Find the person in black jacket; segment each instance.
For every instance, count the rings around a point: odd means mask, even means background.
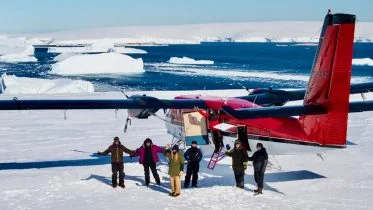
[[[266,150],[261,143],[258,143],[256,146],[257,151],[253,154],[254,155],[247,160],[252,161],[253,161],[254,173],[254,178],[258,188],[257,190],[254,190],[255,194],[262,194],[264,178],[264,175],[266,168],[268,160],[268,155],[266,151]]]
[[[191,176],[192,178],[192,187],[197,187],[198,176],[199,168],[199,163],[202,159],[202,154],[201,150],[197,147],[197,143],[196,141],[192,141],[191,148],[190,148],[184,153],[184,157],[187,162],[188,162],[187,167],[187,171],[184,184],[184,188],[188,188],[189,187]]]

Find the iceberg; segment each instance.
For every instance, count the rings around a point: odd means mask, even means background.
[[[208,60],[197,60],[190,58],[183,56],[185,57],[180,58],[176,57],[171,57],[168,62],[168,63],[177,64],[184,64],[205,65],[209,65],[214,64],[214,61]]]
[[[13,53],[7,54],[0,56],[0,62],[14,63],[19,62],[36,62],[37,60],[34,56],[34,47],[30,45],[24,51],[17,53]]]
[[[147,54],[147,52],[145,50],[133,48],[124,47],[115,47],[106,49],[104,48],[99,49],[95,48],[93,48],[90,46],[85,47],[77,46],[75,47],[49,47],[48,50],[49,53],[68,53],[72,54],[72,53],[76,54],[91,53],[98,53],[111,52],[115,52],[123,54]]]
[[[52,42],[52,40],[47,38],[37,38],[17,37],[11,37],[4,35],[0,35],[0,55],[12,54],[24,52],[30,45],[44,44],[48,44]]]
[[[79,93],[94,92],[94,87],[92,83],[87,81],[66,79],[42,79],[34,78],[18,77],[14,75],[10,75],[2,74],[0,84],[0,89],[2,94],[50,94],[73,93]]]
[[[147,52],[143,50],[134,48],[128,48],[124,46],[120,47],[117,47],[114,45],[115,41],[111,39],[100,39],[95,41],[87,46],[82,45],[78,45],[71,47],[66,47],[62,46],[58,47],[52,47],[48,48],[48,52],[51,53],[100,53],[115,52],[125,54],[146,54]]]
[[[54,74],[67,75],[93,74],[101,74],[110,73],[119,74],[123,74],[144,73],[144,66],[142,58],[135,59],[127,55],[111,52],[112,53],[91,54],[77,55],[70,57],[65,60],[56,63],[52,65],[52,69],[50,73]]]
[[[140,49],[135,48],[121,47],[115,47],[114,49],[114,53],[115,52],[123,54],[147,54],[147,51]]]
[[[355,58],[352,60],[352,64],[355,65],[362,65],[373,66],[373,60],[370,58]]]

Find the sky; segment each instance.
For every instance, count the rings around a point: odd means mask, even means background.
[[[373,21],[373,5],[372,0],[358,0],[354,1],[350,0],[295,0],[185,0],[181,1],[177,0],[0,0],[0,33],[24,33],[43,32],[117,26],[140,25],[170,25],[223,22],[268,21],[321,21],[329,8],[336,13],[351,13],[356,14],[358,21]]]

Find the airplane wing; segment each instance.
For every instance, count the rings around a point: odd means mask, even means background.
[[[72,99],[55,99],[47,100],[49,99],[22,100],[15,98],[12,100],[0,100],[0,110],[42,110],[65,109],[156,109],[154,110],[163,109],[168,109],[172,108],[177,109],[187,109],[197,107],[202,108],[208,108],[203,100],[193,99],[159,99],[154,97],[148,96],[139,96],[135,95],[123,100],[117,99],[112,100],[108,99],[86,99],[82,100]]]
[[[303,100],[305,95],[306,91],[305,89],[293,90],[285,90],[266,88],[256,89],[247,96],[236,97],[238,98],[246,100],[262,106],[269,106],[273,105],[280,106],[284,105],[287,101]],[[373,81],[368,83],[352,84],[350,88],[350,94],[356,94],[360,93],[373,92]]]
[[[264,118],[273,117],[287,117],[305,115],[313,115],[326,114],[328,113],[327,109],[321,106],[317,105],[297,105],[293,106],[276,106],[268,107],[252,108],[234,109],[227,106],[223,106],[222,109],[225,113],[235,118],[240,120],[247,119]],[[350,113],[354,112],[373,111],[373,101],[359,101],[355,102],[350,102],[349,107],[349,111]]]

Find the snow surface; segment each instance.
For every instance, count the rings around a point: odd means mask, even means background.
[[[355,58],[352,60],[352,64],[355,65],[362,65],[373,66],[373,60],[370,58]]]
[[[177,64],[185,64],[204,65],[214,64],[214,61],[208,60],[197,60],[190,58],[184,56],[184,57],[181,58],[177,57],[171,57],[168,62],[168,63]]]
[[[90,44],[96,42],[101,39],[109,39],[116,44],[197,44],[204,41],[224,41],[247,42],[318,42],[320,31],[322,25],[322,21],[269,21],[267,22],[252,22],[230,23],[218,23],[200,24],[178,25],[148,26],[130,26],[76,30],[45,33],[33,34],[27,35],[34,37],[49,37],[54,38],[53,44]],[[373,22],[357,22],[356,26],[355,41],[362,42],[373,42]]]
[[[372,157],[373,145],[371,139],[373,135],[373,112],[349,114],[348,140],[354,142],[345,149],[329,151],[323,155],[324,161],[315,155],[277,156],[270,156],[270,161],[274,165],[267,168],[265,180],[264,194],[254,197],[251,190],[255,188],[253,177],[253,169],[249,165],[245,178],[245,190],[235,189],[230,157],[222,160],[213,172],[206,167],[210,154],[205,151],[205,158],[201,161],[199,188],[182,189],[181,197],[174,198],[168,197],[169,185],[166,161],[163,157],[157,167],[162,181],[162,186],[154,185],[153,177],[149,188],[141,186],[144,181],[143,166],[137,163],[138,158],[131,159],[126,155],[124,169],[126,173],[125,189],[113,189],[110,185],[111,177],[110,159],[93,155],[98,150],[103,151],[111,144],[114,136],[119,136],[123,144],[131,149],[138,148],[146,137],[153,138],[155,144],[163,146],[171,141],[172,137],[166,133],[164,123],[155,117],[145,120],[133,120],[127,133],[123,134],[123,127],[127,114],[124,110],[68,110],[64,121],[64,111],[0,111],[0,173],[0,209],[93,209],[266,209],[372,209],[373,201],[373,161]],[[176,91],[140,92],[149,95],[165,98],[171,98],[177,95],[199,93],[226,96],[247,95],[245,90],[226,90],[224,91],[198,91],[184,92]],[[46,96],[27,96],[17,95],[18,99],[35,98],[82,98],[123,99],[123,93],[110,93],[73,94]],[[361,96],[355,95],[352,99],[361,101]],[[0,96],[1,99],[12,99],[13,96]],[[369,100],[373,99],[372,94],[366,94]],[[164,116],[161,110],[158,115]]]
[[[15,94],[50,94],[73,93],[79,93],[83,92],[86,93],[90,92],[94,92],[94,87],[92,83],[87,81],[66,79],[42,79],[34,78],[18,77],[14,75],[10,75],[2,74],[0,84],[2,94],[12,95]]]
[[[67,75],[90,74],[113,73],[125,74],[142,73],[144,72],[143,65],[143,61],[141,58],[135,59],[127,55],[111,52],[109,53],[95,54],[75,55],[52,65],[52,69],[50,73],[55,74]]]
[[[30,44],[24,51],[17,53],[13,53],[7,54],[0,56],[0,62],[16,63],[19,62],[37,62],[36,56],[35,58],[34,55],[34,47],[31,45]]]

